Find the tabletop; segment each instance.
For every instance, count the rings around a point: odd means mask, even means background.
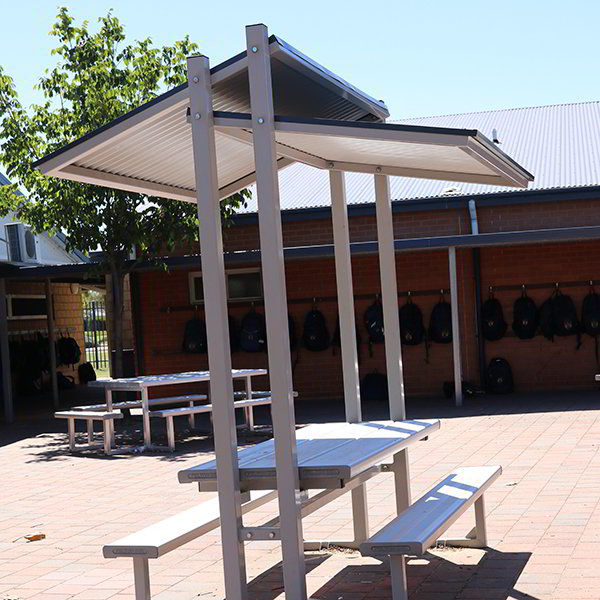
[[[440,427],[439,419],[419,419],[402,421],[380,421],[353,423],[330,423],[309,425],[297,431],[297,453],[299,476],[304,488],[339,487],[341,481],[352,478],[413,443],[427,436]],[[244,489],[274,489],[276,473],[274,439],[266,441],[238,451],[239,474]],[[197,482],[216,482],[216,460],[180,471],[178,475],[180,483]]]
[[[171,385],[185,383],[190,383],[206,381],[210,381],[210,371],[193,371],[178,373],[151,375],[125,378],[105,379],[99,379],[88,383],[89,386],[100,387],[107,389],[117,389],[121,391],[134,390],[140,390],[144,388],[163,385]],[[238,378],[259,376],[268,374],[267,369],[232,369],[232,378]]]

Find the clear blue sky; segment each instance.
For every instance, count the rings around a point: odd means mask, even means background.
[[[385,100],[394,118],[593,100],[600,99],[598,36],[600,4],[597,0],[439,0],[362,2],[313,0],[295,1],[228,0],[224,2],[200,0],[139,1],[135,0],[64,2],[78,19],[88,19],[91,25],[111,7],[124,24],[129,38],[152,37],[156,44],[170,44],[188,32],[214,65],[244,48],[244,25],[259,22],[267,24],[269,30],[369,94]],[[32,87],[44,68],[54,64],[49,52],[55,42],[48,34],[59,4],[45,0],[5,0],[0,3],[0,64],[14,77],[23,100],[28,104],[37,99]]]

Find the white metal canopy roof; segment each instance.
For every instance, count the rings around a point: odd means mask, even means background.
[[[274,106],[276,117],[275,130],[279,169],[298,161],[318,168],[522,187],[534,178],[476,130],[386,124],[381,122],[388,114],[384,102],[375,100],[316,63],[274,35],[269,40]],[[35,166],[47,175],[150,195],[192,202],[196,201],[189,108],[189,91],[184,84],[38,161]],[[221,199],[246,187],[255,181],[246,51],[211,69],[219,185]]]

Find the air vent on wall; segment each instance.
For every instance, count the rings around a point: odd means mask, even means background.
[[[29,227],[21,223],[5,224],[6,235],[9,251],[9,259],[13,262],[38,262],[38,237],[33,233]]]

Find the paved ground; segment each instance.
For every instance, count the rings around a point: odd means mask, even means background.
[[[500,397],[474,401],[458,412],[443,401],[409,403],[410,417],[441,416],[443,428],[426,441],[411,446],[410,456],[413,497],[424,491],[458,465],[502,464],[504,473],[487,495],[489,550],[437,550],[407,563],[411,600],[504,599],[574,600],[600,598],[600,570],[597,563],[600,548],[600,393],[578,393]],[[64,423],[29,418],[0,433],[0,600],[133,599],[131,559],[103,560],[101,545],[198,503],[202,499],[194,486],[177,484],[177,470],[212,458],[212,441],[207,437],[180,438],[177,454],[104,458],[96,454],[70,456],[65,450]],[[154,600],[185,600],[223,597],[219,536],[217,531],[150,563]],[[352,552],[329,551],[306,553],[309,593],[323,600],[352,600],[391,597],[387,565]],[[253,542],[246,545],[251,600],[274,600],[282,597],[279,547],[275,543]],[[304,520],[305,538],[349,537],[351,528],[348,499],[344,497]],[[391,519],[394,509],[391,476],[381,475],[368,484],[372,531]],[[340,405],[300,403],[299,422],[323,421],[339,415]],[[276,506],[269,503],[246,522],[257,524],[275,516]],[[461,536],[472,527],[472,514],[467,514],[451,530]],[[27,542],[20,536],[38,531],[47,535],[43,541]],[[366,417],[379,417],[383,407],[370,407]]]

